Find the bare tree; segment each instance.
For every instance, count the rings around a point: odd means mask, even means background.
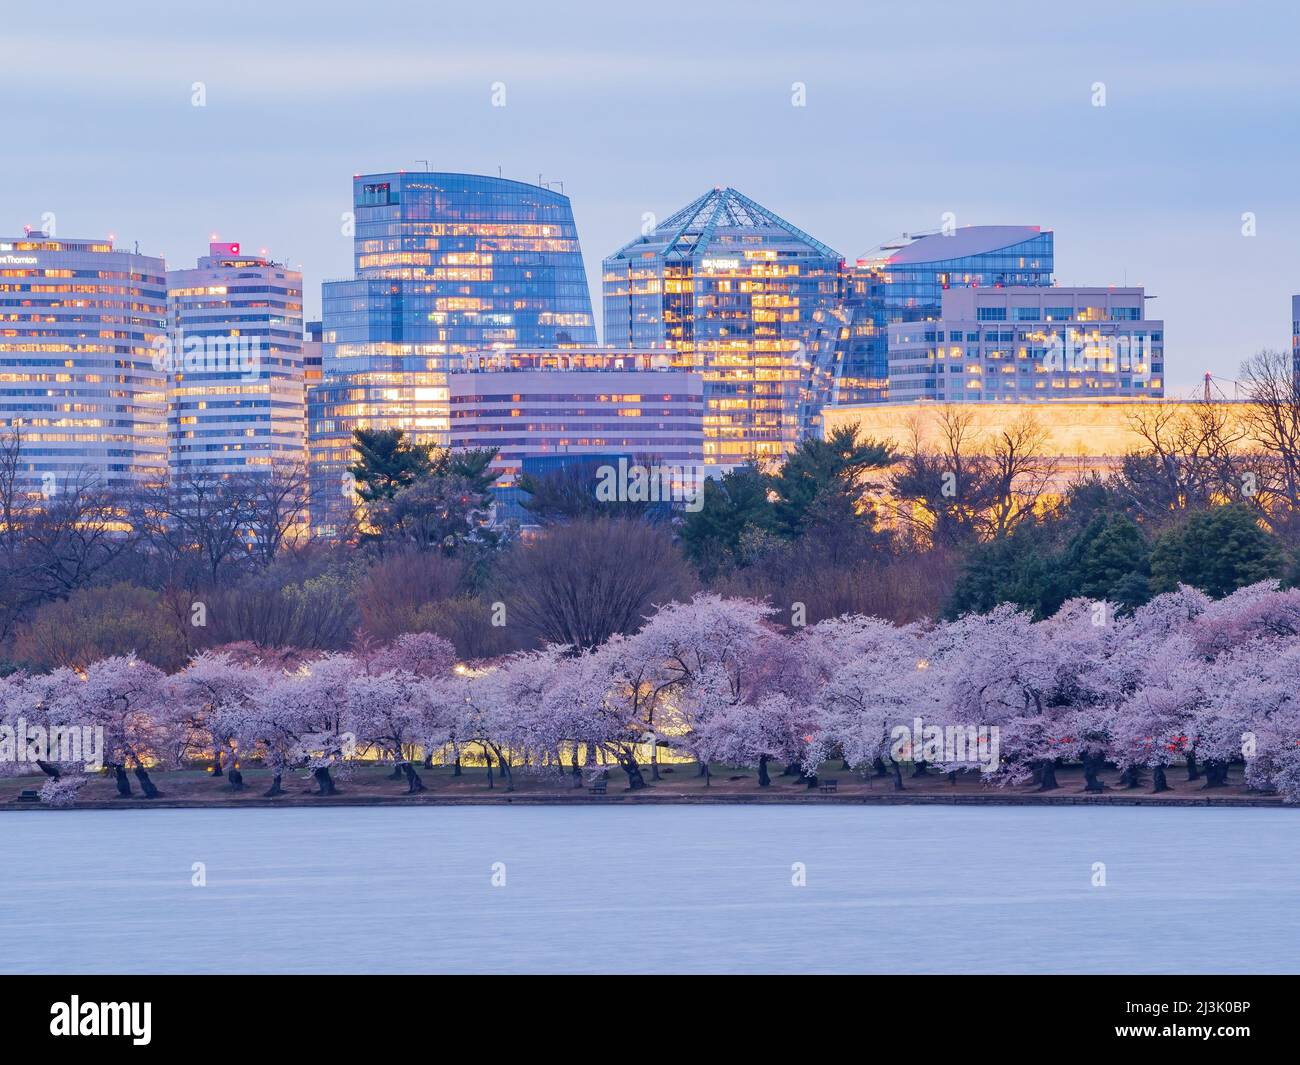
[[[497,600],[504,606],[507,625],[519,627],[538,642],[571,645],[578,648],[594,648],[615,634],[636,632],[656,606],[690,596],[694,586],[693,574],[664,528],[634,520],[596,519],[552,527],[531,544],[520,544],[505,558],[498,573]],[[491,615],[485,615],[483,625],[491,624]]]
[[[1049,433],[1030,412],[990,438],[985,438],[975,412],[947,405],[938,411],[936,443],[925,440],[920,414],[911,421],[912,443],[890,484],[894,507],[899,510],[903,525],[919,533],[934,547],[949,547],[979,539],[994,539],[1006,536],[1039,508],[1058,470],[1057,460],[1048,453]]]
[[[136,498],[134,519],[155,550],[159,551],[182,580],[188,575],[215,586],[226,571],[240,569],[250,556],[250,503],[239,481],[207,472],[194,472],[143,488]]]
[[[284,550],[303,546],[309,534],[309,478],[305,464],[273,464],[269,473],[248,474],[235,479],[234,490],[244,498],[246,506],[246,523],[255,556],[268,565]]]
[[[1222,404],[1201,401],[1188,405],[1155,405],[1141,410],[1130,419],[1130,427],[1143,443],[1125,458],[1114,484],[1132,511],[1157,524],[1180,512],[1208,507],[1217,499],[1237,498],[1239,486],[1236,474],[1239,464],[1237,453],[1246,435]]]
[[[1245,362],[1241,374],[1247,397],[1244,419],[1252,441],[1260,450],[1250,456],[1247,472],[1255,474],[1249,494],[1257,499],[1267,522],[1290,542],[1300,541],[1300,376],[1289,353],[1278,351],[1261,351]]]
[[[1049,453],[1050,433],[1032,413],[1026,412],[1022,417],[999,433],[992,442],[983,493],[985,499],[977,518],[986,539],[1000,539],[1009,535],[1038,509],[1058,471],[1058,461]]]

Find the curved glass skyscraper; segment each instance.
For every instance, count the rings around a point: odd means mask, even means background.
[[[323,284],[322,379],[308,399],[309,445],[315,499],[323,503],[313,522],[328,534],[347,504],[344,473],[351,460],[351,432],[357,428],[398,428],[426,442],[447,443],[449,427],[447,370],[457,354],[491,349],[593,346],[596,340],[590,297],[570,199],[545,187],[500,178],[450,173],[399,172],[356,176],[353,183],[355,279]]]

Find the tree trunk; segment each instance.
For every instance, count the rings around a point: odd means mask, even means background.
[[[921,778],[927,776],[927,764],[922,761],[916,761],[911,776],[914,778]]]
[[[318,796],[332,796],[338,792],[330,774],[330,769],[326,766],[322,766],[313,770],[312,774],[318,784]]]
[[[1099,779],[1098,775],[1104,764],[1104,759],[1096,754],[1089,753],[1083,756],[1083,764],[1086,782],[1084,791],[1090,793],[1099,793],[1105,791],[1105,786]]]
[[[410,761],[402,763],[402,765],[408,786],[407,793],[412,794],[425,790],[425,786],[421,778],[414,768]]]
[[[634,754],[628,751],[624,750],[619,752],[618,757],[619,766],[626,772],[628,780],[628,789],[634,791],[646,787],[645,781]]]
[[[220,748],[215,748],[213,762],[210,772],[212,777],[217,778],[223,776],[222,760]]]
[[[1153,793],[1160,793],[1165,791],[1172,790],[1167,783],[1165,767],[1157,765],[1153,770]]]
[[[1207,760],[1204,764],[1205,782],[1202,786],[1203,790],[1227,786],[1229,769],[1228,763],[1218,760]]]
[[[905,790],[901,770],[901,764],[891,758],[890,763],[892,770],[894,782],[894,791],[900,791]]]
[[[493,768],[493,763],[491,755],[484,751],[487,772],[488,790],[493,790],[495,786]]]
[[[1056,764],[1054,758],[1041,763],[1039,771],[1039,792],[1058,789],[1059,785],[1056,775]]]
[[[453,773],[454,778],[462,776],[462,769],[459,745],[453,741],[454,764]]]
[[[769,759],[768,755],[760,755],[758,770],[758,783],[760,787],[769,787],[771,782],[767,767]]]
[[[264,794],[263,792],[264,797],[274,797],[284,794],[282,787],[282,774],[278,771],[273,774],[271,786]]]
[[[128,777],[124,766],[116,763],[113,767],[117,791],[119,797],[132,797],[132,793]]]
[[[802,765],[798,762],[787,763],[781,774],[783,776],[798,776],[802,777]]]
[[[1187,781],[1193,781],[1200,779],[1200,773],[1194,752],[1189,751],[1186,757],[1187,769]]]
[[[233,765],[229,771],[228,776],[228,780],[230,788],[235,791],[239,791],[243,790],[245,786],[242,774],[237,765]]]
[[[1124,771],[1121,780],[1126,789],[1135,789],[1141,787],[1143,783],[1142,778],[1142,767],[1138,765],[1130,765]]]
[[[147,771],[141,767],[136,767],[134,773],[141,787],[143,794],[146,799],[153,799],[161,796],[161,794],[151,780]]]

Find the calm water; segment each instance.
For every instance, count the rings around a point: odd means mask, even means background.
[[[484,807],[471,808],[102,811],[0,814],[0,972],[531,972],[535,971],[1022,972],[1300,972],[1300,811],[1253,809],[838,807]],[[194,862],[206,863],[207,887],[191,886]],[[1105,862],[1106,887],[1092,887],[1095,862]],[[492,887],[493,863],[505,863],[505,887]],[[791,886],[795,862],[806,866],[806,887]]]

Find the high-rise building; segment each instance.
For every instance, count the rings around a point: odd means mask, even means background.
[[[309,389],[322,380],[322,321],[307,321],[304,326],[303,347],[304,378]]]
[[[157,345],[166,338],[166,268],[162,258],[115,250],[111,239],[63,239],[32,233],[22,237],[0,238],[0,429],[21,439],[19,478],[25,490],[53,494],[76,482],[123,488],[136,481],[161,481],[166,467],[165,375],[159,364]]]
[[[928,399],[943,402],[1006,402],[1096,398],[1161,397],[1164,391],[1164,322],[1146,319],[1144,289],[1012,286],[987,288],[964,287],[944,290],[938,318],[889,326],[889,365],[890,399],[897,401]]]
[[[306,460],[302,274],[259,254],[244,252],[238,243],[213,242],[194,268],[168,271],[168,322],[172,342],[168,394],[169,471],[173,478],[189,479],[238,474],[270,474],[275,466],[301,466]]]
[[[420,441],[447,445],[449,426],[448,358],[464,352],[501,348],[595,345],[596,339],[589,291],[570,201],[565,195],[541,186],[477,175],[408,172],[356,176],[353,183],[355,278],[323,285],[322,380],[308,395],[309,446],[315,503],[313,525],[329,536],[349,508],[345,470],[352,461],[351,434],[356,428],[401,429]]]
[[[943,291],[960,287],[1051,286],[1053,269],[1053,233],[1034,226],[968,226],[921,235],[912,235],[886,244],[856,261],[848,286],[846,309],[850,320],[839,351],[819,358],[833,376],[832,402],[843,404],[878,402],[891,398],[888,355],[889,325],[939,317]]]
[[[671,350],[673,365],[699,371],[705,382],[705,457],[707,463],[730,465],[781,455],[794,445],[800,433],[801,400],[809,386],[807,349],[817,311],[838,305],[842,297],[843,259],[840,254],[732,188],[714,188],[603,260],[604,339],[607,346]]]

